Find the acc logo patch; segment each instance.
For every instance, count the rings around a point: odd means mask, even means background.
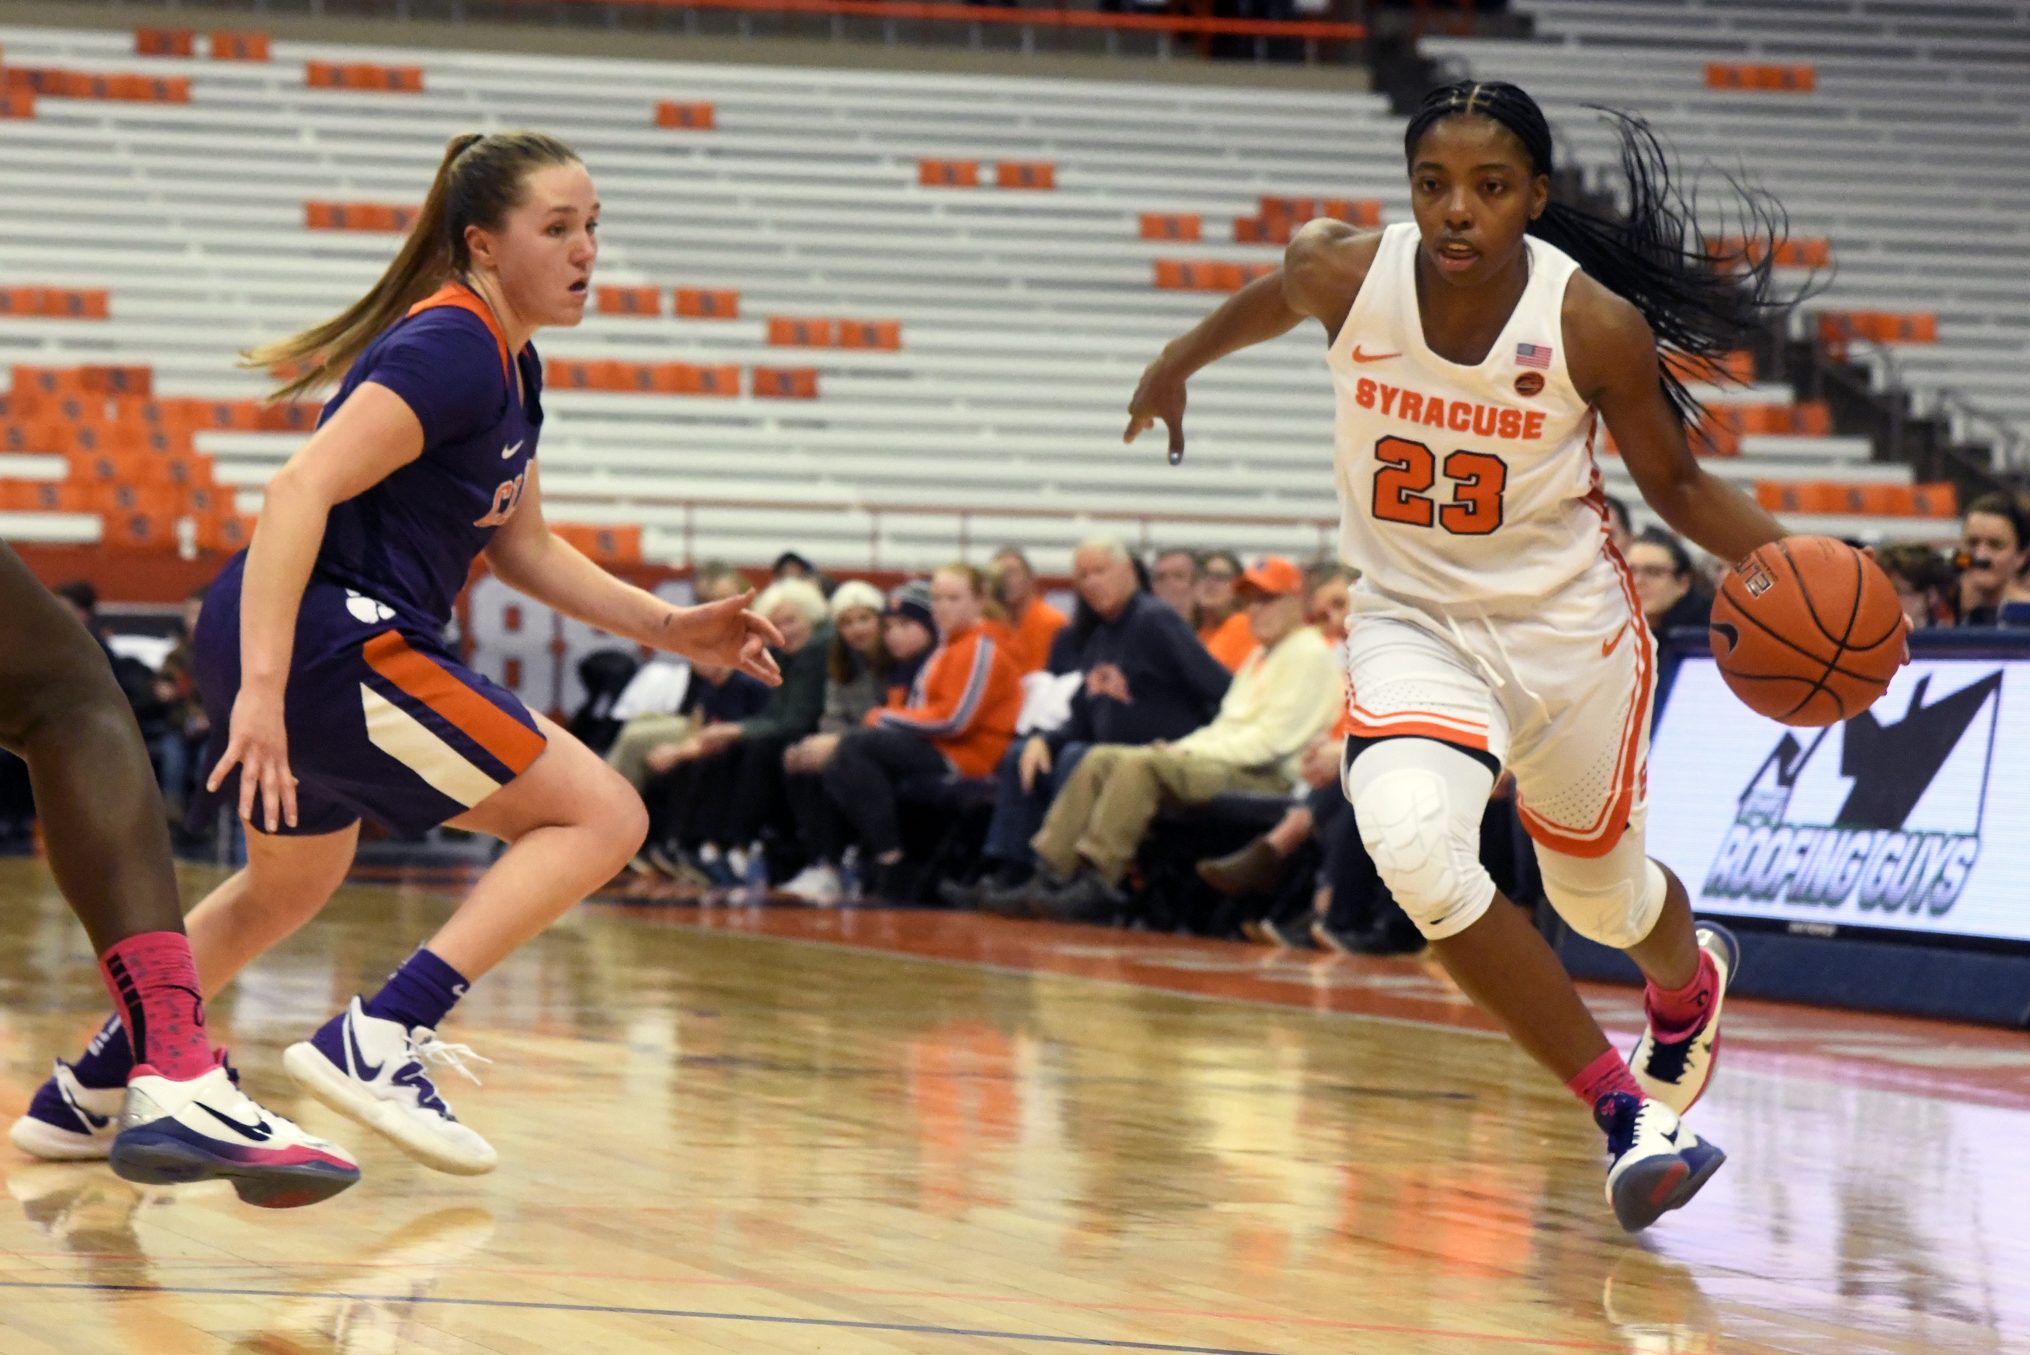
[[[1528,398],[1541,392],[1545,384],[1545,378],[1538,372],[1524,372],[1515,378],[1514,387],[1518,394]]]

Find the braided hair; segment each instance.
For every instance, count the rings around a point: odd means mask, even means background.
[[[1649,124],[1638,115],[1587,105],[1611,120],[1620,141],[1620,165],[1630,198],[1625,218],[1617,220],[1553,199],[1526,231],[1570,255],[1588,275],[1636,307],[1664,347],[1679,357],[1661,364],[1660,382],[1667,400],[1687,427],[1705,436],[1706,412],[1679,373],[1700,381],[1726,382],[1725,357],[1772,318],[1785,313],[1816,288],[1810,285],[1793,296],[1778,295],[1773,278],[1774,259],[1788,232],[1788,214],[1772,195],[1727,176],[1731,213],[1740,228],[1729,235],[1707,237],[1696,220],[1694,205],[1674,181],[1670,161]],[[1416,144],[1435,123],[1452,116],[1482,116],[1497,122],[1520,140],[1535,176],[1553,174],[1552,132],[1540,107],[1528,93],[1510,83],[1462,81],[1435,88],[1423,99],[1405,130],[1405,158],[1414,164]]]

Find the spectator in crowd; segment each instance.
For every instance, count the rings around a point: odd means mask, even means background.
[[[1206,551],[1200,558],[1196,598],[1197,605],[1196,624],[1199,637],[1209,652],[1231,671],[1236,671],[1257,646],[1245,612],[1236,595],[1236,585],[1243,568],[1237,556],[1228,550]]]
[[[1089,745],[1136,745],[1182,737],[1210,722],[1230,684],[1230,673],[1203,648],[1184,617],[1139,588],[1133,558],[1123,543],[1108,536],[1083,541],[1073,555],[1074,584],[1081,600],[1080,620],[1066,633],[1075,650],[1061,659],[1067,671],[1084,674],[1064,723],[1046,733],[1034,733],[1012,746],[1000,762],[995,806],[982,853],[988,874],[974,886],[950,880],[940,886],[940,897],[957,907],[985,906],[996,912],[1020,912],[1033,866],[1029,842],[1041,826],[1055,790],[1070,776]]]
[[[842,735],[863,725],[868,714],[886,702],[895,661],[886,644],[884,614],[889,602],[874,585],[858,579],[840,583],[830,598],[833,637],[827,653],[824,706],[817,729],[783,752],[784,796],[789,812],[786,827],[803,851],[803,870],[783,886],[783,892],[808,902],[830,905],[840,901],[844,887],[836,863],[825,854],[839,832],[823,792],[822,775]],[[923,607],[924,624],[904,627],[915,634],[903,642],[913,660],[928,652],[932,642],[927,595]]]
[[[1899,543],[1879,548],[1875,558],[1896,589],[1901,607],[1912,629],[1956,625],[1957,580],[1952,564],[1934,548],[1916,543]]]
[[[1647,621],[1658,639],[1679,627],[1705,628],[1709,620],[1712,600],[1701,585],[1688,550],[1674,534],[1661,527],[1650,527],[1640,534],[1625,553]]]
[[[786,578],[804,579],[822,585],[822,578],[819,570],[808,558],[793,550],[786,550],[777,556],[770,566],[770,581],[780,581]]]
[[[1257,648],[1237,671],[1212,723],[1180,739],[1137,746],[1105,745],[1092,748],[1065,781],[1031,845],[1040,864],[1029,898],[1036,911],[1065,920],[1090,920],[1118,913],[1127,902],[1119,887],[1162,803],[1199,804],[1228,791],[1288,790],[1292,785],[1301,753],[1333,721],[1344,687],[1328,644],[1316,628],[1305,624],[1305,576],[1291,561],[1271,556],[1242,577],[1239,591]]]
[[[647,762],[650,751],[658,749],[658,770],[667,771],[677,761],[671,752],[706,719],[741,719],[754,712],[765,695],[764,685],[729,668],[697,667],[677,658],[658,658],[641,666],[615,703],[611,716],[621,722],[621,729],[605,756],[607,762],[640,791],[653,774]],[[745,576],[724,562],[707,562],[698,566],[693,583],[694,600],[703,604],[745,593],[750,586]]]
[[[95,586],[87,580],[72,580],[54,590],[58,597],[70,605],[80,622],[102,650],[135,717],[155,765],[159,782],[163,780],[163,767],[158,757],[171,730],[171,710],[158,686],[158,673],[138,659],[118,654],[109,642],[108,633],[98,613],[98,596]]]
[[[1157,552],[1150,567],[1150,590],[1158,600],[1195,625],[1199,566],[1196,553],[1182,548],[1173,548]]]
[[[997,645],[984,624],[989,597],[986,575],[969,565],[955,563],[939,569],[931,578],[930,601],[939,641],[905,696],[869,713],[865,725],[841,738],[824,772],[826,794],[868,863],[870,891],[878,897],[893,893],[903,851],[896,804],[899,783],[914,777],[989,776],[1011,741],[1022,702],[1021,680],[1003,646]]]
[[[1635,540],[1628,507],[1625,501],[1615,495],[1603,495],[1607,516],[1609,541],[1626,558]]]
[[[187,597],[180,612],[177,642],[165,657],[156,678],[156,695],[165,708],[165,731],[151,750],[172,825],[181,825],[196,763],[209,737],[209,726],[197,688],[191,641],[202,607],[205,590],[201,589]]]
[[[831,640],[828,603],[815,583],[806,578],[787,575],[762,592],[752,608],[779,629],[785,643],[773,651],[783,679],[755,713],[743,719],[706,724],[687,738],[674,765],[649,791],[652,837],[687,878],[699,873],[716,886],[732,886],[747,879],[760,829],[782,813],[782,759],[787,747],[816,730],[824,700],[827,656]]]
[[[1351,607],[1352,586],[1359,580],[1359,571],[1335,560],[1322,560],[1307,570],[1307,613],[1310,623],[1317,626],[1329,643],[1336,646],[1345,640]]]
[[[1967,505],[1963,518],[1960,544],[1965,563],[1960,574],[1958,604],[1960,626],[1998,625],[2005,604],[2023,599],[2022,576],[2030,555],[2030,514],[2019,497],[1998,492],[1981,495]]]
[[[1007,648],[1021,675],[1044,669],[1054,638],[1066,626],[1067,618],[1039,596],[1035,573],[1023,551],[1011,545],[996,553],[989,568],[994,594],[1004,612],[1008,635]]]

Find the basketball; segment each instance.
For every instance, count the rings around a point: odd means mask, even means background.
[[[1893,584],[1875,562],[1843,542],[1820,536],[1794,536],[1761,547],[1728,573],[1715,599],[1709,626],[1710,645],[1728,687],[1752,710],[1788,725],[1814,727],[1827,725],[1859,715],[1881,696],[1903,661],[1903,616]]]

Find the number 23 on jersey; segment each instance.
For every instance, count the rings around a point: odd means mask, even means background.
[[[1442,472],[1451,492],[1449,501],[1439,504],[1431,494],[1441,468],[1433,451],[1423,443],[1396,436],[1383,436],[1375,446],[1376,463],[1372,512],[1377,520],[1425,528],[1436,526],[1455,535],[1489,535],[1503,524],[1503,496],[1509,468],[1498,456],[1480,452],[1456,449],[1443,457]]]

